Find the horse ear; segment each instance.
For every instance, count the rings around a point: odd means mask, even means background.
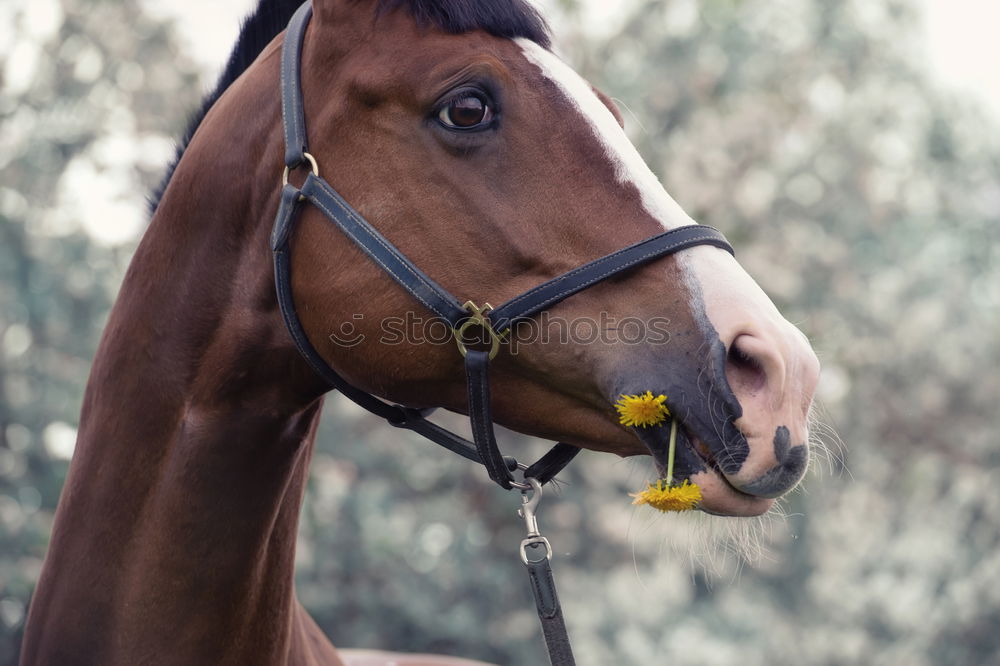
[[[601,101],[612,113],[620,126],[624,129],[624,120],[622,115],[616,104],[611,98],[595,87],[591,86],[592,89]]]

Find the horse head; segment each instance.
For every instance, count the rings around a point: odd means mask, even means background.
[[[628,139],[616,105],[550,51],[543,22],[520,3],[451,3],[477,16],[472,20],[453,10],[453,30],[420,14],[418,2],[407,11],[386,1],[366,12],[356,12],[356,2],[317,0],[302,57],[302,86],[311,147],[328,181],[388,239],[449,292],[480,302],[501,303],[545,280],[659,232],[695,223],[668,194]],[[805,337],[785,319],[729,252],[703,245],[657,260],[558,303],[540,320],[516,325],[494,365],[493,409],[496,421],[521,432],[625,456],[651,453],[662,468],[667,429],[622,427],[613,406],[619,396],[650,391],[667,396],[666,405],[680,424],[677,472],[702,487],[704,511],[732,515],[758,515],[801,480],[808,462],[808,415],[820,367]],[[294,288],[305,330],[324,359],[354,385],[406,405],[468,409],[459,356],[448,334],[433,336],[433,315],[313,210],[304,211],[294,243]],[[473,22],[477,29],[463,30],[462,20]]]

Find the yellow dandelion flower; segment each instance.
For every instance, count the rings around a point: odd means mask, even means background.
[[[634,498],[633,505],[639,505],[646,504],[663,512],[672,511],[684,511],[694,509],[703,497],[699,486],[686,480],[679,485],[672,485],[664,480],[659,480],[654,484],[650,484],[646,490],[629,495]]]
[[[664,404],[666,396],[662,394],[654,397],[651,391],[647,391],[644,395],[623,395],[614,406],[619,414],[619,422],[624,426],[643,427],[657,425],[663,422],[671,414]]]
[[[629,495],[634,498],[633,505],[640,505],[645,504],[664,512],[671,511],[684,511],[694,509],[702,499],[701,489],[698,485],[686,480],[679,484],[674,484],[673,475],[677,441],[678,423],[675,418],[671,422],[666,465],[666,477],[647,487],[644,491]],[[660,401],[658,406],[667,411]],[[652,399],[651,393],[647,392],[648,399]]]

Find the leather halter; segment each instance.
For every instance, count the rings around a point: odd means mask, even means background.
[[[279,207],[271,237],[278,302],[288,331],[303,358],[330,385],[367,410],[386,419],[392,425],[413,430],[436,443],[485,466],[491,479],[505,489],[516,487],[522,490],[522,510],[528,529],[528,538],[521,542],[521,558],[527,568],[551,664],[555,666],[571,666],[574,662],[549,562],[552,547],[538,531],[534,513],[543,486],[579,452],[579,448],[560,442],[534,464],[527,467],[501,453],[495,438],[490,405],[489,362],[498,352],[502,335],[514,325],[599,282],[672,253],[699,245],[710,245],[734,252],[720,231],[701,225],[684,226],[652,237],[588,263],[541,284],[495,308],[458,300],[428,276],[346,202],[329,183],[320,177],[316,160],[309,154],[299,69],[304,35],[313,10],[308,0],[296,11],[287,28],[282,49],[281,87],[286,166]],[[291,290],[290,239],[300,207],[307,202],[315,207],[412,296],[452,328],[465,363],[468,392],[468,408],[473,434],[472,443],[426,419],[432,409],[418,409],[386,402],[349,384],[323,359],[309,341],[297,315]],[[462,335],[474,326],[489,335],[490,351],[467,348]],[[306,164],[311,168],[301,188],[288,183],[289,171]],[[519,468],[524,472],[524,482],[516,481],[512,473]]]
[[[271,238],[278,299],[283,318],[298,349],[309,365],[333,387],[367,410],[386,419],[392,425],[413,430],[436,443],[485,466],[491,479],[502,487],[526,489],[527,484],[515,481],[512,472],[520,467],[527,476],[546,483],[571,460],[580,449],[561,442],[529,468],[519,464],[513,458],[502,455],[495,439],[491,414],[488,369],[501,337],[510,327],[599,282],[672,253],[698,245],[711,245],[734,252],[722,233],[705,225],[689,225],[667,231],[588,263],[541,284],[495,308],[481,310],[468,300],[465,305],[430,278],[345,201],[327,181],[320,177],[315,159],[309,154],[299,68],[303,38],[313,10],[308,1],[299,8],[287,27],[282,52],[281,75],[282,112],[285,141],[285,181]],[[430,410],[390,404],[349,384],[320,356],[307,337],[297,315],[291,291],[289,243],[299,208],[306,202],[311,203],[410,294],[456,331],[457,341],[465,359],[473,443],[425,419]],[[464,348],[459,332],[471,325],[482,326],[493,342],[490,352]],[[311,170],[300,188],[287,183],[288,171],[307,164]]]

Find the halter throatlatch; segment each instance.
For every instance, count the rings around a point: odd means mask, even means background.
[[[305,32],[313,11],[308,1],[298,9],[285,30],[281,67],[281,94],[285,149],[285,167],[279,206],[271,237],[278,302],[288,331],[304,359],[331,386],[362,407],[398,427],[407,428],[456,453],[485,466],[491,479],[505,489],[516,487],[538,499],[526,500],[522,513],[527,521],[541,495],[541,488],[578,453],[579,448],[560,442],[529,468],[502,454],[495,439],[490,398],[489,363],[499,352],[503,338],[514,325],[599,282],[659,258],[698,245],[710,245],[734,252],[720,231],[701,225],[689,225],[667,231],[588,263],[541,284],[495,308],[457,299],[422,271],[353,208],[320,174],[316,159],[309,154],[299,66]],[[297,315],[291,291],[290,240],[300,207],[306,202],[314,206],[414,298],[452,328],[464,362],[468,389],[468,408],[473,434],[472,443],[426,419],[432,409],[417,409],[386,402],[349,384],[323,359],[309,341]],[[530,572],[538,608],[553,664],[573,664],[548,564],[551,549],[529,521],[529,537],[521,547],[522,557]],[[464,337],[474,328],[486,333],[487,350],[470,347]],[[288,174],[302,166],[310,168],[301,187],[289,184]],[[522,470],[525,481],[516,481],[513,472]],[[541,558],[533,554],[543,544]]]

